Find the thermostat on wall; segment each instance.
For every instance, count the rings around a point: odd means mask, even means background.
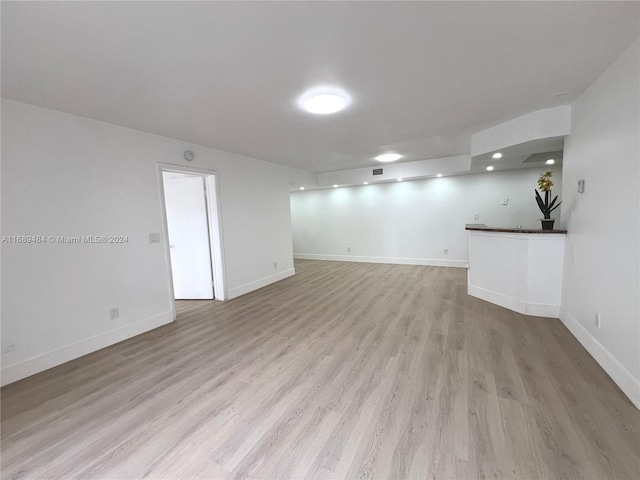
[[[188,161],[192,161],[195,157],[195,155],[193,151],[188,150],[184,152],[184,158]]]

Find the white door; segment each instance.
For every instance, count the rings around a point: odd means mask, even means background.
[[[201,176],[163,172],[163,179],[172,271],[173,275],[174,293],[176,299],[214,299],[214,294],[212,284],[212,266],[204,182]]]

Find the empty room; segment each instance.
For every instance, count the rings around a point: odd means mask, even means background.
[[[640,479],[640,1],[407,2],[1,1],[1,425],[0,478],[5,479],[499,479]]]

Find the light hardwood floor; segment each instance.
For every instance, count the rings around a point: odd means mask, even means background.
[[[228,302],[180,301],[177,322],[8,386],[2,389],[2,478],[111,479],[157,478],[348,479],[606,478],[640,479],[640,414],[558,320],[526,317],[466,295],[466,270],[434,267],[307,261],[296,261],[296,276]]]

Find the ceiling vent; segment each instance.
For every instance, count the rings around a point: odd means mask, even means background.
[[[377,168],[379,169],[373,169],[373,175],[383,175],[383,169],[381,168]]]

